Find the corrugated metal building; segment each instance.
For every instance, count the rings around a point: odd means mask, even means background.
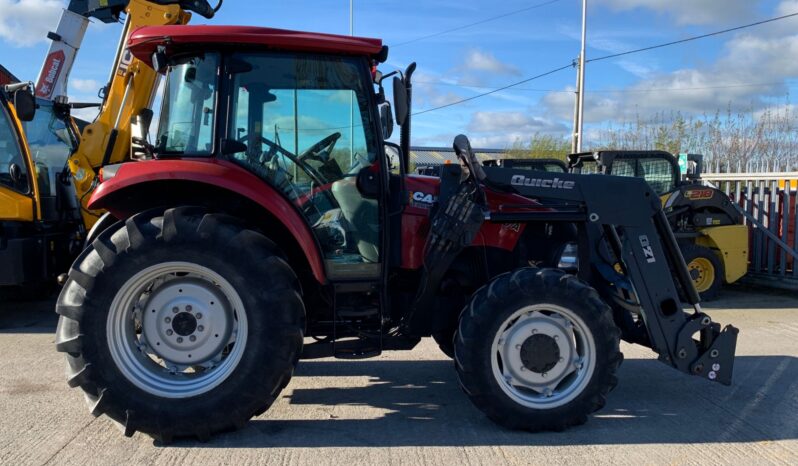
[[[452,147],[411,147],[409,160],[417,166],[437,165],[441,165],[448,161],[455,164],[458,160],[456,154]],[[480,161],[499,159],[506,157],[508,151],[501,149],[473,149],[476,155]]]

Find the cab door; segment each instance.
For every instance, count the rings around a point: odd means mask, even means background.
[[[382,239],[383,231],[382,200],[384,187],[380,184],[380,195],[364,196],[358,178],[382,181],[385,169],[382,163],[383,151],[375,120],[373,89],[367,62],[364,58],[291,53],[238,53],[229,55],[231,120],[226,137],[240,144],[238,152],[228,158],[244,166],[280,190],[302,212],[313,231],[324,255],[327,275],[331,280],[376,280],[381,277],[383,262]]]
[[[4,97],[0,97],[0,170],[0,221],[34,221],[37,206],[35,201],[37,188],[32,182],[30,162],[23,134],[17,118],[11,107]]]

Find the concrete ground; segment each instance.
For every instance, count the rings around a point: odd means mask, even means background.
[[[585,425],[562,433],[532,434],[508,431],[495,426],[476,410],[458,388],[454,368],[431,341],[424,341],[415,351],[386,354],[373,360],[355,361],[324,360],[300,362],[294,378],[273,408],[239,432],[217,436],[206,444],[184,440],[163,448],[141,433],[127,439],[108,417],[93,418],[86,410],[80,391],[68,388],[64,380],[63,357],[53,350],[55,320],[51,302],[20,304],[0,302],[0,465],[44,464],[108,465],[113,464],[346,464],[351,463],[462,464],[509,463],[574,464],[798,464],[798,297],[731,289],[722,300],[704,306],[718,323],[733,323],[741,329],[733,387],[726,387],[683,375],[654,360],[651,351],[625,344],[626,360],[620,370],[620,384],[611,395],[607,406]]]

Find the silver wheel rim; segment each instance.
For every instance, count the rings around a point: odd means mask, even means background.
[[[118,291],[110,307],[107,322],[107,341],[112,358],[124,377],[139,388],[153,395],[168,398],[187,398],[208,392],[226,380],[238,365],[244,352],[247,338],[247,318],[242,300],[231,284],[216,272],[198,264],[186,262],[167,262],[148,267],[131,277]]]
[[[525,307],[515,312],[501,324],[494,338],[491,350],[492,371],[499,386],[514,401],[528,408],[539,409],[551,409],[569,403],[582,393],[592,377],[596,363],[596,352],[594,338],[582,319],[571,310],[554,304],[539,304]],[[546,356],[530,363],[531,348],[545,348]],[[545,363],[538,361],[546,358]]]

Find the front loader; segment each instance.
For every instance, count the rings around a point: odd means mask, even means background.
[[[250,418],[266,411],[289,381],[299,358],[366,358],[388,350],[411,350],[422,338],[434,335],[456,360],[455,368],[466,395],[490,418],[503,426],[531,431],[560,430],[586,422],[590,414],[602,408],[617,379],[621,338],[653,349],[664,364],[711,381],[731,384],[737,329],[718,325],[703,310],[657,196],[643,180],[480,166],[465,135],[456,137],[453,146],[461,163],[445,165],[439,178],[407,173],[413,68],[393,74],[396,121],[403,127],[399,146],[388,142],[394,121],[377,66],[387,60],[388,50],[380,40],[252,27],[145,27],[133,33],[127,47],[143,64],[166,76],[163,108],[149,159],[105,166],[88,207],[108,210],[118,221],[97,235],[73,265],[58,301],[57,349],[66,354],[68,385],[81,388],[93,415],[105,414],[121,424],[126,435],[142,432],[166,442],[182,435],[207,440],[212,434],[244,426]],[[579,244],[577,268],[568,272],[551,264],[569,241]],[[690,307],[682,308],[677,289],[685,290]]]

